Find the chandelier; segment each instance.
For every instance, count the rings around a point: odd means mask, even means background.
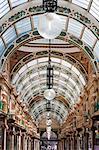
[[[43,10],[46,12],[42,15],[40,15],[38,23],[38,31],[41,36],[47,39],[53,39],[60,35],[61,32],[63,28],[63,23],[59,15],[58,15],[54,12],[57,11],[57,0],[43,0]]]
[[[44,92],[44,96],[47,100],[51,100],[55,98],[56,94],[53,88],[53,74],[54,76],[53,71],[53,67],[51,65],[51,54],[50,50],[51,46],[50,48],[50,42],[51,42],[49,39],[49,56],[47,70],[47,88]]]
[[[47,116],[46,123],[46,129],[48,140],[50,140],[51,134],[51,129],[52,121],[50,117],[51,116]]]

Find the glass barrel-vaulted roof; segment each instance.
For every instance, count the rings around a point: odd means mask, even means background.
[[[53,100],[55,101],[51,101],[49,105],[51,106],[49,106],[51,110],[50,109],[50,114],[52,111],[52,115],[50,115],[54,118],[55,117],[59,123],[62,123],[67,115],[67,113],[68,113],[65,105],[61,102],[57,100]],[[42,99],[44,100],[39,101],[35,103],[34,104],[31,109],[31,112],[30,112],[33,116],[37,123],[38,121],[39,120],[41,115],[44,114],[45,114],[46,117],[46,100]]]
[[[62,13],[60,16],[64,21],[64,23],[63,30],[72,35],[83,41],[92,48],[92,52],[93,52],[97,59],[98,62],[99,60],[99,44],[98,33],[96,36],[96,32],[92,32],[92,28],[96,26],[97,28],[97,20],[99,23],[99,0],[69,0],[65,3],[69,3],[68,4],[67,6],[72,8],[71,4],[75,5],[74,6],[73,9],[76,9],[76,5],[77,6],[79,13],[78,15],[82,13],[82,21],[78,19],[79,20],[75,20],[72,16],[62,16]],[[36,59],[24,65],[13,77],[12,82],[16,87],[17,91],[20,95],[22,100],[28,103],[30,99],[33,98],[38,95],[43,95],[43,93],[46,88],[46,70],[48,58],[46,57],[42,58]],[[71,108],[77,101],[79,96],[80,96],[80,92],[82,92],[84,87],[86,83],[85,79],[81,72],[73,65],[66,61],[62,60],[61,59],[52,57],[52,64],[54,68],[54,88],[57,94],[57,96],[60,95],[64,97],[68,102]],[[29,15],[27,11],[27,15],[22,19],[17,20],[17,19],[11,24],[8,22],[9,18],[6,22],[6,24],[9,26],[1,33],[0,38],[0,56],[2,56],[3,52],[5,52],[7,47],[17,38],[23,34],[27,32],[32,30],[36,30],[38,25],[38,19],[41,15]],[[18,8],[18,11],[22,11],[22,7],[19,6],[22,5],[27,4],[31,1],[29,0],[1,0],[0,3],[0,18],[2,23],[3,23],[3,19],[6,20],[7,17],[12,17],[10,16],[14,10]],[[84,21],[83,18],[86,13],[87,17],[85,19],[85,23],[89,16],[95,23],[94,25],[94,22],[88,25],[86,22],[84,25]],[[64,1],[65,2],[65,0],[59,0],[58,5]],[[11,13],[7,13],[11,11],[13,11]],[[41,1],[42,0],[38,0],[38,2]],[[1,25],[0,27],[0,32],[1,30]],[[84,9],[84,14],[83,12]]]
[[[12,84],[15,85],[16,88],[18,93],[20,94],[21,98],[24,102],[29,103],[29,101],[32,97],[33,98],[38,95],[43,95],[44,92],[47,87],[46,84],[46,71],[48,63],[48,57],[43,57],[31,61],[24,65],[17,73],[13,75],[12,80]],[[56,92],[57,96],[61,96],[65,98],[68,102],[69,106],[72,107],[77,101],[80,95],[83,90],[86,83],[86,79],[85,78],[82,74],[75,66],[68,62],[59,58],[51,57],[51,63],[54,69],[54,82],[53,87]]]
[[[68,0],[69,2],[74,4],[87,10],[96,18],[97,18],[98,21],[99,19],[99,14],[98,16],[99,8],[99,1],[97,0]],[[12,9],[18,6],[27,2],[29,2],[29,0],[1,0],[0,3],[0,19],[2,17],[8,12]],[[65,0],[59,0],[59,2],[63,1]]]
[[[30,31],[34,28],[36,31],[38,23],[38,19],[40,16],[41,15],[36,15],[34,16],[30,18],[31,17],[27,17],[25,18],[20,20],[13,25],[12,25],[1,35],[0,42],[0,55],[3,54],[3,53],[8,45],[12,42],[18,37],[23,34],[25,34],[25,33]],[[60,15],[60,16],[64,21],[64,27],[63,29],[64,31],[67,30],[67,34],[68,33],[74,36],[83,41],[93,49],[93,52],[99,61],[99,47],[97,46],[99,41],[92,31],[83,25],[83,24],[76,20],[72,18],[68,18],[67,20],[67,17]]]

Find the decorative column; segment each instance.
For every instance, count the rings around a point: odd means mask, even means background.
[[[69,150],[71,150],[71,135],[69,135]]]
[[[39,150],[40,148],[40,144],[38,139],[34,139],[34,150]]]
[[[97,117],[94,122],[94,126],[93,135],[93,148],[94,150],[98,150],[99,148],[99,122]]]
[[[24,150],[27,150],[27,138],[28,138],[26,134],[25,133],[24,140]]]
[[[34,138],[32,138],[31,141],[31,150],[34,150]]]
[[[31,150],[32,146],[31,148],[31,138],[29,136],[29,144],[28,149]]]
[[[88,145],[88,150],[92,150],[92,132],[90,128],[89,132]]]
[[[72,137],[72,150],[75,150],[75,132],[73,132]]]
[[[69,135],[67,135],[67,136],[66,140],[67,138],[66,143],[66,150],[69,150]]]
[[[0,150],[3,150],[1,149],[6,150],[6,118],[0,118]]]
[[[61,145],[61,150],[64,150],[64,144],[65,146],[64,141],[64,139],[61,139],[61,143],[60,141]]]
[[[24,132],[23,137],[23,150],[25,150],[25,148],[26,142],[25,144],[26,140],[26,134]]]
[[[4,131],[3,127],[0,123],[0,150],[4,149],[4,137],[3,139]]]
[[[66,137],[64,140],[64,150],[66,150]]]
[[[6,143],[7,135],[6,137],[7,133],[7,130],[5,125],[4,132],[4,150],[8,149],[6,147]],[[6,119],[5,122],[6,124]]]
[[[27,150],[29,150],[29,137],[27,137]]]
[[[78,132],[77,137],[77,150],[80,150],[80,136]]]
[[[21,150],[21,143],[22,145],[21,140],[21,129],[17,135],[17,146],[18,150]]]
[[[15,127],[12,127],[10,131],[10,150],[14,150],[14,139]]]
[[[85,133],[85,150],[88,150],[88,143],[89,135],[88,128],[86,128]]]
[[[71,150],[74,150],[74,133],[72,133],[71,138]]]
[[[84,149],[82,150],[88,150],[88,140],[89,136],[88,132],[88,128],[86,129],[87,128],[83,128],[83,130],[80,134],[80,142],[81,140],[80,144],[81,142],[80,146],[80,150]]]
[[[74,150],[74,137],[72,132],[71,139],[71,150]]]
[[[61,139],[58,143],[58,150],[62,150],[62,144]]]
[[[94,137],[95,139],[94,134],[94,128],[92,128],[92,150],[94,150]]]

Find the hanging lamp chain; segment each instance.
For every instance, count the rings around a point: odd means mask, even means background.
[[[50,66],[51,64],[51,39],[49,39],[49,59],[48,62]]]
[[[51,65],[51,39],[49,39],[49,49],[48,56],[48,60],[47,73],[47,85],[48,89],[51,89],[53,86],[53,67]]]

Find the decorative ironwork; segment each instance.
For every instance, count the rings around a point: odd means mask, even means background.
[[[46,111],[49,112],[51,111],[51,105],[50,101],[47,101],[46,104]]]
[[[51,65],[51,54],[50,49],[51,51],[50,43],[51,45],[51,40],[49,40],[49,57],[47,69],[47,83],[48,89],[52,89],[53,87],[53,67]]]
[[[46,83],[47,87],[47,88],[44,93],[44,97],[48,100],[53,100],[55,98],[56,94],[53,88],[53,67],[51,65],[51,60],[50,56],[51,58],[50,54],[51,56],[50,48],[51,50],[50,43],[51,42],[49,38],[49,54],[48,59],[49,57],[48,61],[47,72],[47,85]]]
[[[57,0],[43,0],[43,10],[46,12],[52,12],[57,11]]]

